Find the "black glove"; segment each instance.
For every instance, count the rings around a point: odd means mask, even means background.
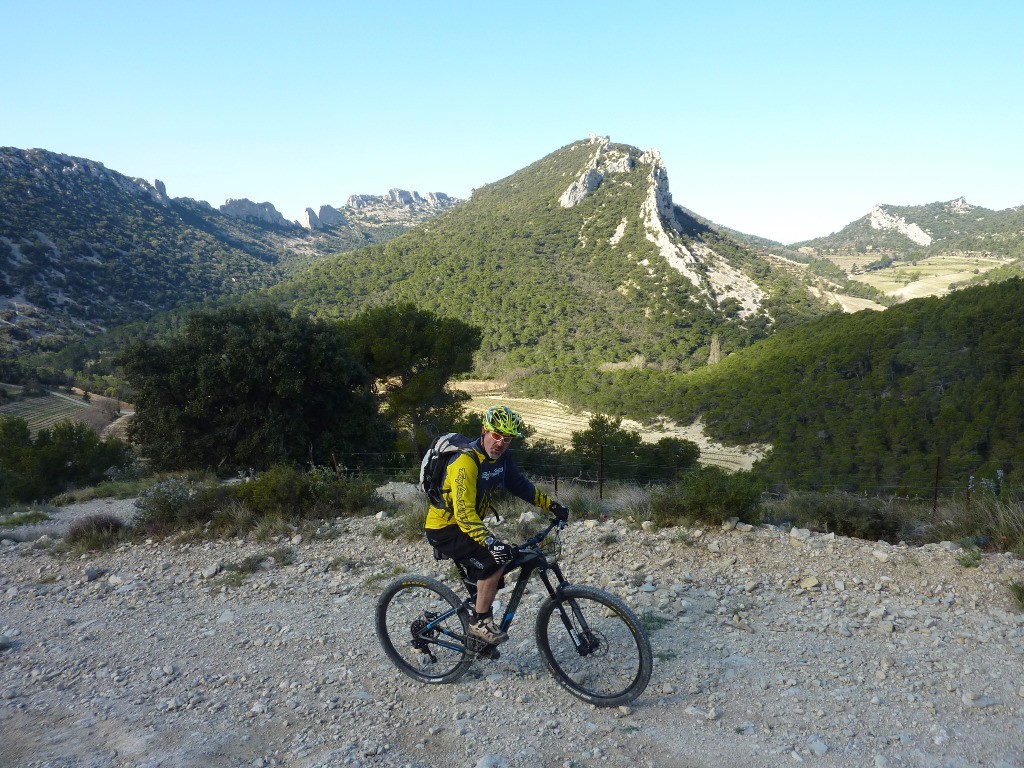
[[[555,501],[550,501],[549,511],[554,517],[563,522],[567,522],[569,515],[569,509],[563,505]]]
[[[485,541],[487,547],[496,564],[500,566],[508,564],[512,560],[513,554],[512,547],[490,535]]]

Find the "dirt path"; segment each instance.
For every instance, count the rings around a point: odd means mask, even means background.
[[[643,531],[620,521],[576,521],[564,535],[563,567],[574,582],[594,584],[622,596],[649,624],[657,665],[647,692],[626,709],[597,709],[573,699],[552,681],[535,650],[531,623],[541,595],[529,594],[499,662],[479,662],[459,684],[429,688],[405,678],[385,659],[372,633],[374,600],[392,574],[401,569],[447,577],[421,542],[386,541],[373,533],[382,521],[371,517],[324,523],[313,540],[297,536],[266,542],[234,540],[176,545],[154,541],[81,557],[55,555],[30,543],[0,543],[0,765],[25,768],[348,766],[500,768],[782,766],[805,762],[820,766],[1024,766],[1024,618],[1006,586],[1024,580],[1023,563],[1005,556],[985,556],[978,567],[963,567],[953,546],[896,546],[772,528]],[[263,565],[241,581],[227,581],[224,569],[252,556]]]

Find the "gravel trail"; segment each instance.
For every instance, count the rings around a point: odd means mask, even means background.
[[[897,546],[768,527],[644,532],[620,521],[572,523],[563,535],[563,567],[572,581],[602,587],[624,598],[649,623],[656,661],[648,691],[628,708],[598,709],[574,699],[551,679],[535,651],[532,620],[541,595],[531,588],[498,662],[478,662],[465,678],[451,686],[425,686],[403,677],[387,660],[373,635],[373,602],[398,569],[448,577],[423,543],[388,542],[372,534],[380,521],[370,517],[324,523],[319,536],[177,544],[150,542],[82,556],[55,555],[38,542],[0,541],[0,767],[38,768],[342,766],[524,768],[589,766],[695,768],[715,766],[1024,766],[1024,618],[1006,586],[1024,580],[1024,563],[1005,555],[985,556],[978,567],[963,567],[953,545]],[[258,571],[237,584],[229,567],[251,557],[263,560]],[[89,510],[129,507],[92,501]]]

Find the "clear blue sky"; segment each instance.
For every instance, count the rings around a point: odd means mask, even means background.
[[[787,242],[828,234],[865,214],[874,203],[916,205],[963,196],[976,205],[1000,209],[1024,203],[1024,2],[1008,1],[718,2],[533,2],[260,2],[80,2],[0,0],[0,145],[44,149],[94,159],[123,174],[165,181],[169,193],[221,204],[229,197],[271,202],[290,220],[308,206],[339,205],[352,193],[381,194],[393,187],[467,197],[474,188],[501,178],[592,132],[663,155],[675,201],[728,227]]]

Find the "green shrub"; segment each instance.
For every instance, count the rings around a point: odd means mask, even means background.
[[[51,519],[49,514],[42,509],[34,506],[22,507],[15,506],[0,509],[0,528],[11,528],[38,523],[44,522]]]
[[[375,485],[371,478],[340,478],[320,470],[305,473],[289,466],[279,465],[253,479],[239,484],[229,485],[202,480],[194,481],[180,477],[170,477],[155,484],[139,495],[136,527],[144,533],[162,535],[198,527],[218,536],[242,536],[249,532],[262,539],[289,532],[291,526],[299,521],[353,514],[382,503],[375,495]]]
[[[671,623],[672,620],[653,611],[645,611],[640,617],[640,621],[643,627],[650,633],[656,632]]]
[[[969,539],[983,549],[1014,552],[1019,556],[1024,556],[1024,502],[1018,489],[1004,487],[1000,496],[987,492],[978,492],[971,497],[969,505],[966,498],[943,504],[942,515],[944,523],[939,530],[941,536],[952,540]]]
[[[257,517],[275,515],[293,519],[324,518],[353,515],[383,503],[375,494],[376,484],[372,478],[363,476],[338,476],[330,469],[316,468],[304,473],[290,466],[277,465],[255,479],[235,487],[234,497],[250,508]]]
[[[1014,582],[1009,585],[1010,591],[1021,611],[1024,611],[1024,583],[1020,582]]]
[[[249,507],[232,497],[219,506],[213,513],[211,521],[211,527],[214,532],[223,537],[242,536],[254,528],[256,524],[256,516]]]
[[[970,568],[977,567],[981,564],[982,558],[982,553],[979,547],[974,545],[970,545],[965,547],[963,551],[957,558],[958,563],[965,568]]]
[[[250,508],[257,517],[275,515],[289,517],[302,517],[305,511],[313,507],[314,497],[311,478],[293,467],[285,465],[275,465],[254,479],[234,487],[233,496]]]
[[[247,577],[260,571],[269,559],[275,566],[283,566],[290,565],[296,562],[297,558],[293,550],[286,548],[279,548],[247,557],[236,563],[228,563],[224,567],[220,577],[211,585],[214,592],[221,586],[232,587],[239,587]]]
[[[380,507],[384,502],[376,493],[377,484],[372,477],[364,476],[348,476],[336,477],[332,471],[325,470],[311,472],[314,504],[311,515],[306,516],[320,518],[350,516],[364,512],[375,507]]]
[[[256,518],[251,533],[258,541],[266,541],[278,536],[291,534],[292,530],[288,519],[280,515],[272,514]]]
[[[162,534],[184,529],[194,522],[190,502],[195,490],[191,483],[179,477],[171,477],[154,484],[140,495],[135,503],[138,509],[134,523],[135,527],[145,533]]]
[[[758,522],[763,487],[760,482],[748,472],[738,472],[730,474],[717,467],[704,467],[685,476],[678,483],[653,491],[650,502],[650,519],[662,528],[696,521],[716,525],[731,517],[738,517],[750,523]]]
[[[602,498],[596,486],[587,486],[576,484],[563,483],[555,497],[570,509],[570,520],[605,519],[611,516],[615,507],[609,498]],[[611,488],[607,488],[607,495],[611,496]]]
[[[841,493],[796,492],[771,505],[771,521],[778,523],[783,523],[824,533],[830,533],[868,540],[897,541],[902,524],[900,517],[890,512],[882,500]]]
[[[65,537],[65,543],[74,550],[81,551],[110,549],[121,541],[126,527],[122,520],[114,515],[106,514],[97,514],[78,519],[71,524]]]
[[[401,529],[397,521],[391,521],[374,526],[372,534],[386,541],[396,541],[401,535]]]
[[[49,498],[70,488],[99,483],[105,478],[105,473],[113,467],[123,467],[132,464],[133,455],[130,446],[117,438],[102,439],[87,426],[69,420],[61,421],[51,427],[41,429],[33,438],[24,419],[0,414],[0,506],[15,501],[27,502],[36,499]]]

